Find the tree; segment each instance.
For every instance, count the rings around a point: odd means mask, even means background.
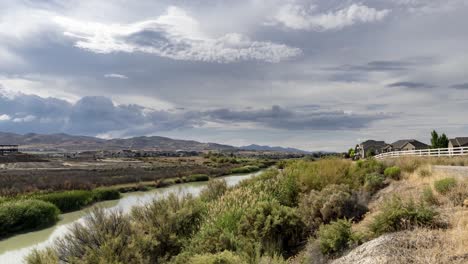
[[[431,133],[431,144],[432,148],[438,148],[438,141],[439,137],[437,132],[434,129]]]
[[[448,148],[449,140],[447,136],[446,136],[444,132],[439,138],[438,140],[439,148]]]
[[[355,154],[355,149],[354,148],[350,148],[348,151],[348,155],[350,158],[354,158]]]
[[[431,133],[431,142],[432,148],[447,148],[448,146],[449,141],[448,138],[444,132],[440,137],[438,134],[434,129]]]

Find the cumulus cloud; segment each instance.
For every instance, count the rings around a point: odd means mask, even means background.
[[[318,31],[337,30],[360,23],[367,23],[381,21],[390,13],[389,9],[378,10],[362,4],[353,4],[345,8],[334,11],[323,13],[316,12],[317,6],[313,6],[308,9],[302,5],[291,3],[282,6],[269,23],[269,24],[274,25],[278,24],[290,29],[299,30],[311,30]]]
[[[248,60],[257,60],[269,62],[278,62],[285,59],[296,56],[301,53],[300,49],[270,42],[254,41],[244,35],[236,33],[229,33],[219,37],[211,36],[203,31],[199,23],[184,10],[177,7],[169,7],[166,14],[152,20],[146,20],[129,24],[107,24],[77,20],[59,15],[53,20],[65,30],[64,35],[76,40],[75,46],[96,53],[106,53],[121,52],[130,53],[137,52],[148,53],[177,60],[216,62],[225,63]]]
[[[128,79],[128,77],[126,75],[113,73],[108,73],[110,74],[105,74],[104,77],[107,78],[111,78],[124,79]]]
[[[239,111],[228,109],[216,109],[204,111],[154,110],[137,105],[117,105],[107,97],[85,97],[73,103],[54,98],[44,98],[32,95],[19,94],[13,97],[0,96],[0,130],[22,132],[63,132],[87,135],[117,134],[129,136],[188,128],[202,127],[217,124],[224,125],[234,124],[240,127],[249,128],[249,124],[255,127],[280,129],[285,130],[333,130],[362,128],[368,126],[371,122],[389,117],[382,114],[358,114],[337,110],[325,110],[319,106],[312,108],[301,108],[301,110],[292,110],[277,106],[267,109],[251,109]]]
[[[1,115],[0,116],[0,121],[7,121],[11,119],[9,115],[3,114]]]

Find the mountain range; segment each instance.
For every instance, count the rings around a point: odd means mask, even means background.
[[[77,151],[100,150],[119,150],[123,149],[146,150],[171,151],[181,150],[190,151],[234,151],[239,150],[262,151],[297,153],[308,153],[308,152],[292,148],[274,147],[267,146],[251,145],[237,148],[233,146],[214,143],[204,143],[191,140],[181,140],[158,136],[144,136],[128,138],[105,139],[87,136],[78,136],[61,133],[57,134],[43,134],[29,133],[24,135],[20,134],[0,132],[0,144],[13,144],[20,145],[20,149],[31,151]]]
[[[251,145],[239,147],[239,149],[245,150],[262,151],[280,152],[293,153],[310,154],[313,152],[310,152],[294,148],[288,148],[277,146],[265,146],[253,144],[251,144]]]
[[[53,151],[76,151],[99,150],[119,150],[123,149],[146,150],[174,151],[178,150],[193,151],[222,150],[237,150],[232,146],[213,143],[205,143],[189,140],[180,140],[157,136],[145,136],[128,138],[104,139],[94,137],[69,135],[64,133],[56,134],[40,134],[30,133],[22,135],[13,133],[6,133],[0,132],[0,144],[15,144],[20,145],[20,149],[34,151],[34,150]]]

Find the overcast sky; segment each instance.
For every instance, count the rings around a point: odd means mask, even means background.
[[[468,0],[235,0],[138,0],[0,0],[0,131],[23,133],[65,133],[97,136],[105,138],[156,135],[240,145],[255,143],[295,147],[308,150],[342,151],[365,139],[372,138],[390,142],[403,138],[415,138],[428,143],[432,128],[447,133],[449,137],[468,136]]]

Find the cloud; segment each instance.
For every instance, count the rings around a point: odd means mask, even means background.
[[[73,103],[54,98],[44,98],[32,95],[18,94],[12,97],[0,96],[0,121],[1,119],[0,130],[26,133],[30,132],[47,133],[63,132],[76,134],[91,135],[109,134],[131,136],[175,130],[211,126],[217,123],[220,128],[232,125],[248,129],[252,127],[261,128],[270,128],[284,130],[329,130],[356,129],[368,126],[371,122],[388,118],[389,116],[382,114],[355,114],[348,111],[332,110],[327,110],[319,106],[311,108],[298,108],[301,110],[291,110],[278,106],[265,109],[250,109],[239,111],[228,109],[216,109],[204,111],[184,110],[155,110],[134,104],[130,105],[117,105],[108,98],[100,96],[87,96]]]
[[[270,109],[266,109],[242,111],[235,111],[227,109],[221,109],[210,111],[206,113],[212,121],[223,122],[251,122],[259,125],[277,129],[292,130],[337,130],[362,128],[368,126],[371,122],[388,118],[389,116],[382,114],[355,114],[344,111],[336,110],[326,110],[320,109],[313,111],[294,111],[285,109],[279,106],[274,106]]]
[[[456,84],[451,86],[451,88],[459,89],[461,90],[468,89],[468,83],[464,83],[460,84]]]
[[[105,54],[117,52],[132,53],[137,52],[153,54],[175,60],[196,61],[226,63],[249,60],[256,60],[270,62],[276,62],[299,55],[302,50],[284,45],[270,42],[252,41],[247,36],[236,33],[230,33],[217,37],[211,36],[203,31],[198,22],[182,9],[177,7],[169,7],[166,14],[152,20],[146,20],[130,24],[107,24],[77,20],[62,16],[55,17],[54,21],[65,29],[64,35],[76,40],[75,46],[92,52]]]
[[[327,70],[340,71],[353,71],[376,72],[399,71],[405,71],[409,69],[416,64],[408,61],[397,61],[399,60],[391,61],[380,60],[378,61],[372,61],[365,64],[360,65],[356,65],[350,64],[338,66],[339,67],[326,68]]]
[[[105,74],[104,77],[107,78],[112,78],[123,79],[127,79],[129,78],[125,75],[113,73],[108,73],[110,74]]]
[[[414,82],[404,81],[406,82],[398,82],[392,83],[387,85],[387,87],[400,87],[413,89],[424,88],[431,88],[436,87],[433,85],[424,83]]]
[[[390,12],[388,9],[378,10],[362,4],[353,4],[348,7],[326,13],[318,13],[313,11],[318,7],[314,6],[308,10],[303,5],[293,4],[287,4],[282,6],[276,14],[268,24],[272,25],[276,25],[278,24],[290,29],[299,30],[328,31],[326,30],[339,30],[352,25],[360,23],[369,23],[383,20]]]
[[[1,115],[0,116],[0,121],[7,121],[11,119],[11,117],[9,115],[3,114]]]

